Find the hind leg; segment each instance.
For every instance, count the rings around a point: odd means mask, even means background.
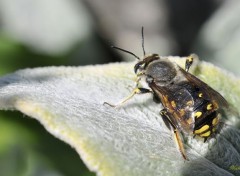
[[[182,156],[185,160],[188,160],[188,158],[187,158],[183,144],[179,130],[177,129],[175,125],[172,121],[169,114],[166,109],[164,109],[160,111],[160,115],[161,115],[164,121],[168,128],[171,127],[172,132],[173,130],[174,135],[174,139],[177,145]]]

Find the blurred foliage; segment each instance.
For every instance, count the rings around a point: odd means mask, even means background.
[[[56,66],[65,65],[82,65],[97,64],[101,64],[106,63],[112,61],[120,61],[119,57],[113,52],[109,51],[110,47],[105,43],[96,35],[88,38],[88,40],[81,42],[77,45],[72,50],[67,53],[63,55],[59,55],[51,56],[38,53],[31,50],[20,43],[12,39],[8,36],[0,34],[0,60],[1,64],[0,75],[12,72],[18,69],[22,69],[28,67]]]
[[[0,112],[0,135],[1,133],[0,142],[0,176],[28,176],[37,175],[41,176],[46,175],[54,175],[58,176],[65,175],[80,175],[78,174],[89,176],[94,174],[90,173],[84,165],[80,159],[78,155],[71,147],[55,138],[51,135],[36,121],[27,117],[23,117],[22,113],[14,112]]]
[[[0,112],[0,176],[42,176],[46,175],[59,176],[68,176],[81,175],[85,176],[96,175],[88,171],[88,170],[81,160],[79,155],[75,151],[75,150],[68,145],[60,141],[45,131],[45,129],[36,121],[27,117],[23,117],[22,113],[16,112]],[[0,35],[0,75],[6,74],[22,68],[31,67],[36,67],[52,65],[67,65],[69,61],[67,53],[65,56],[50,56],[38,54],[31,51],[16,41],[15,41],[4,35]]]
[[[66,58],[62,57],[63,56],[56,57],[38,54],[32,52],[21,44],[7,36],[2,34],[1,36],[0,34],[0,60],[1,64],[0,75],[4,74],[15,71],[15,70],[28,67],[32,67],[52,65],[60,65],[64,64],[64,61],[66,64]]]

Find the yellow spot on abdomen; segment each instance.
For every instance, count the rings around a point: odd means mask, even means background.
[[[205,125],[203,126],[199,129],[194,131],[195,134],[199,134],[208,130],[209,129],[209,125]]]
[[[213,103],[212,105],[211,103],[207,105],[207,110],[211,110],[213,107]]]
[[[202,137],[209,137],[211,133],[211,131],[207,131],[207,132],[200,135]]]
[[[203,93],[199,93],[198,96],[201,97],[203,96]]]
[[[202,114],[202,112],[198,111],[194,114],[195,119],[196,118],[199,118]]]
[[[219,120],[218,117],[215,117],[212,121],[212,125],[215,126],[217,125]]]

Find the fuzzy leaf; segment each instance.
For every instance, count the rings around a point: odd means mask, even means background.
[[[40,121],[50,133],[74,147],[86,164],[91,170],[96,171],[99,175],[108,176],[129,175],[127,176],[182,175],[186,176],[191,175],[222,175],[227,176],[240,174],[240,132],[237,126],[239,119],[236,115],[229,115],[227,121],[231,125],[225,125],[221,133],[216,140],[212,139],[208,142],[204,143],[191,137],[186,138],[185,147],[190,161],[184,161],[175,145],[172,134],[166,127],[159,114],[162,105],[153,103],[151,95],[140,95],[135,97],[120,108],[116,109],[102,105],[104,101],[116,103],[128,95],[134,86],[135,77],[133,73],[133,69],[134,63],[119,63],[113,64],[95,66],[75,67],[52,67],[21,70],[5,76],[0,79],[0,108],[4,110],[18,110]],[[240,106],[240,80],[208,63],[201,62],[195,70],[195,74],[199,77],[204,80],[217,90],[229,101],[233,108]],[[184,58],[172,57],[170,59],[179,63],[180,65],[184,63]]]

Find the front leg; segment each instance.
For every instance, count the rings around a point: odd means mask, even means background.
[[[144,88],[136,87],[129,96],[124,99],[119,103],[116,105],[111,104],[107,102],[104,102],[104,104],[106,104],[110,106],[115,108],[120,106],[122,105],[133,97],[134,95],[139,94],[151,93],[153,92],[149,89]]]
[[[160,112],[160,114],[162,117],[164,122],[169,129],[171,127],[172,132],[173,130],[174,136],[175,142],[176,142],[180,152],[181,153],[183,158],[186,160],[188,160],[187,156],[186,155],[182,140],[180,134],[180,133],[176,126],[172,121],[170,117],[170,115],[166,109],[162,109]]]

